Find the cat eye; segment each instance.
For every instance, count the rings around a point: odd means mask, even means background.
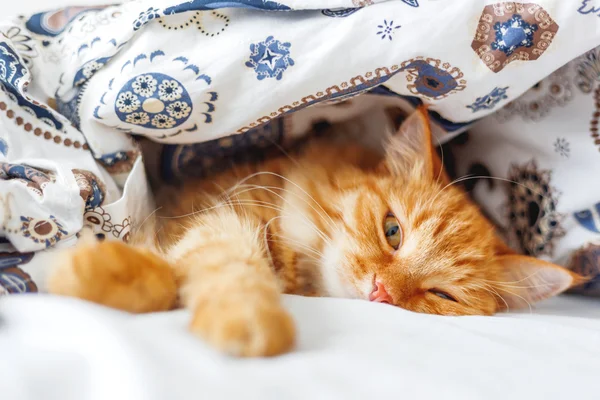
[[[443,299],[455,302],[459,302],[456,299],[447,293],[436,289],[430,289],[429,292]]]
[[[390,246],[397,250],[401,244],[402,240],[402,232],[398,221],[394,215],[388,214],[385,218],[383,227],[385,235],[387,241]]]

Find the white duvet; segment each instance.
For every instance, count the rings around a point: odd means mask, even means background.
[[[600,399],[600,301],[565,297],[542,303],[531,313],[502,314],[494,317],[441,317],[413,313],[381,304],[347,300],[286,297],[286,303],[298,322],[299,344],[293,353],[273,359],[236,360],[216,353],[186,331],[187,313],[183,311],[137,316],[129,315],[79,301],[42,296],[25,295],[4,297],[0,302],[0,400],[121,400],[236,399],[437,399],[441,400],[496,399]]]

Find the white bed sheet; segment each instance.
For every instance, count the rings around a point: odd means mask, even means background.
[[[493,317],[444,317],[416,314],[385,305],[352,300],[312,299],[287,296],[285,300],[299,326],[299,343],[294,353],[271,359],[238,360],[217,354],[185,330],[188,314],[184,311],[137,316],[125,314],[83,302],[46,296],[25,295],[4,297],[0,302],[0,398],[4,400],[77,400],[278,399],[449,399],[598,399],[600,395],[600,301],[570,297],[555,299],[541,305],[532,313],[504,314]]]

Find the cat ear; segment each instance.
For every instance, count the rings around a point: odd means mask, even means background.
[[[498,301],[501,308],[510,310],[524,308],[534,303],[559,294],[572,287],[585,282],[584,278],[564,268],[554,264],[531,257],[519,255],[502,255],[496,258],[500,272],[498,282],[492,283],[494,290],[503,298]]]
[[[441,166],[441,164],[435,162],[436,155],[432,145],[432,138],[431,129],[427,113],[425,107],[419,107],[417,110],[404,120],[399,129],[389,140],[386,146],[386,158],[384,162],[384,168],[394,175],[416,175],[417,178],[425,178],[429,179],[433,178],[435,165]]]

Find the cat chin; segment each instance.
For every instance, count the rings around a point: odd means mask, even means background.
[[[322,288],[326,296],[330,297],[347,298],[364,298],[353,286],[352,284],[345,279],[343,270],[344,266],[344,259],[342,250],[334,243],[325,246],[321,263]]]

